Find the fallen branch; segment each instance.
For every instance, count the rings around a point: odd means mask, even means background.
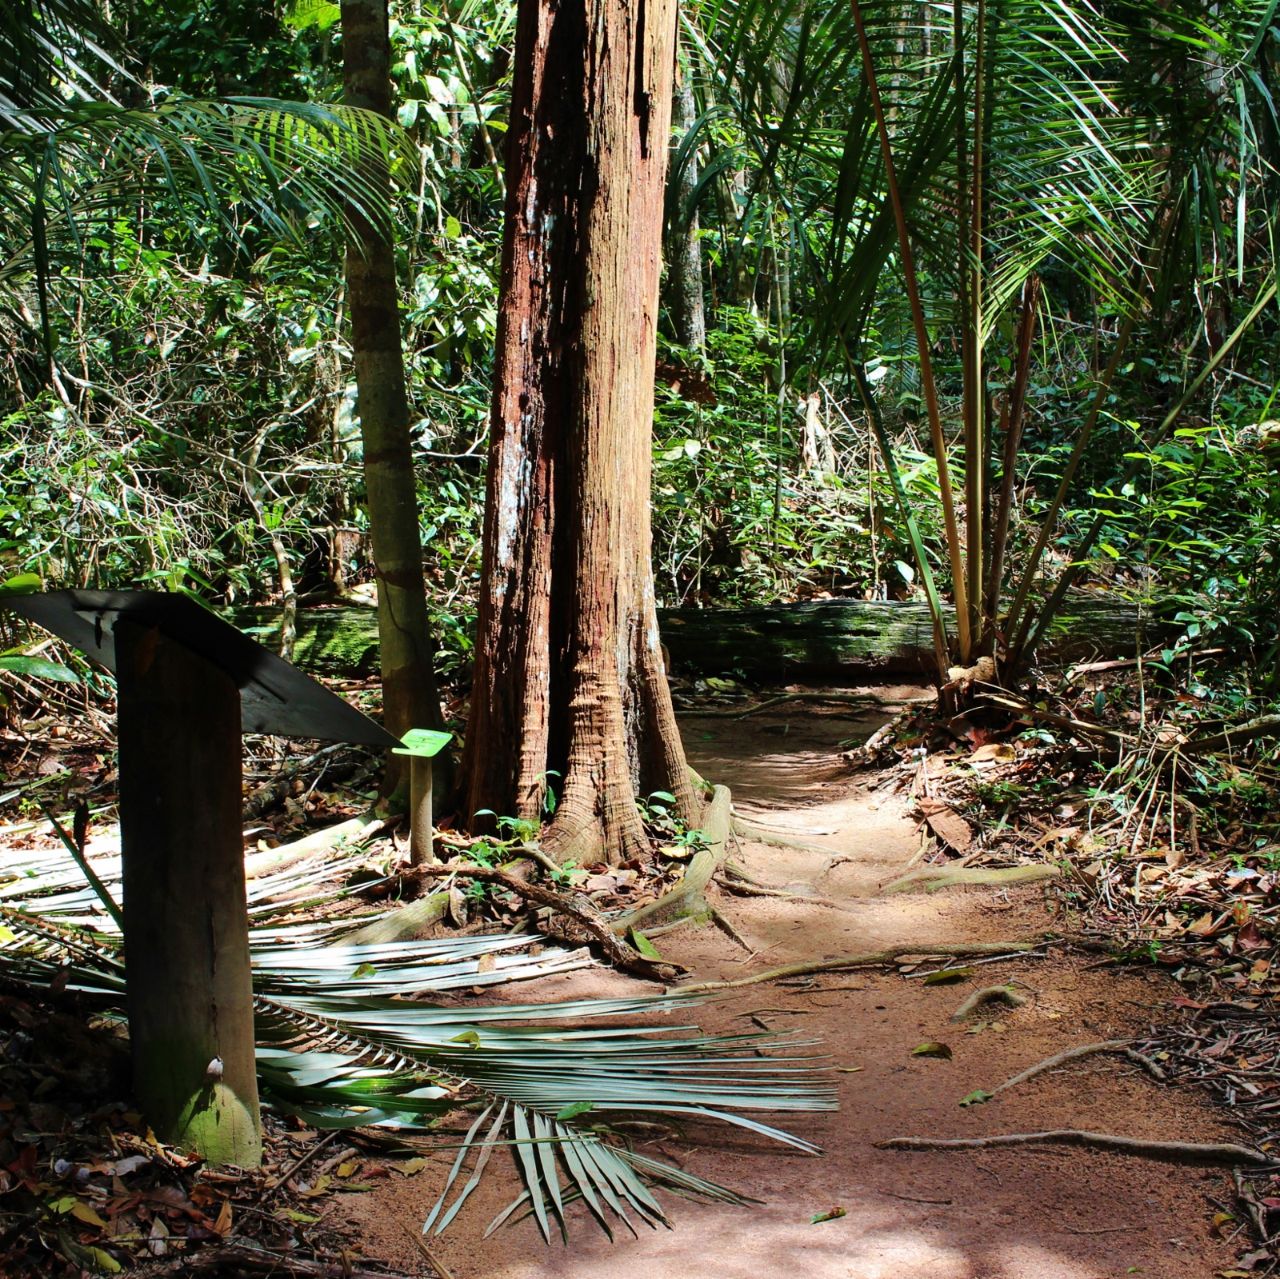
[[[385,820],[367,813],[308,834],[296,841],[244,857],[245,873],[248,878],[254,878],[280,870],[306,858],[326,852],[344,842],[354,846],[366,843],[389,825]]]
[[[949,1139],[918,1137],[896,1137],[874,1143],[877,1148],[916,1151],[976,1150],[1037,1144],[1068,1145],[1113,1152],[1165,1162],[1215,1167],[1236,1167],[1242,1165],[1269,1168],[1279,1166],[1273,1158],[1261,1151],[1230,1143],[1197,1143],[1153,1141],[1091,1131],[1063,1129],[1039,1132],[1006,1134],[975,1138]]]
[[[618,936],[608,922],[590,905],[542,885],[525,881],[500,868],[480,866],[472,863],[454,863],[437,866],[431,865],[416,868],[424,876],[457,876],[497,885],[537,905],[547,907],[576,921],[600,947],[609,961],[618,967],[650,980],[669,981],[678,971],[676,966],[649,960]]]
[[[982,987],[971,993],[959,1006],[951,1018],[951,1022],[962,1022],[986,1003],[995,1002],[1003,1002],[1007,1007],[1016,1008],[1026,1003],[1026,999],[1006,984]]]
[[[339,945],[386,944],[415,938],[426,928],[442,919],[448,911],[449,895],[445,892],[436,892],[388,911],[377,919],[338,936],[330,944]]]
[[[327,1279],[338,1272],[348,1279],[409,1279],[401,1273],[383,1269],[373,1270],[350,1266],[349,1262],[310,1260],[239,1243],[225,1243],[217,1246],[184,1253],[156,1273],[186,1276],[197,1273],[214,1274],[224,1271],[236,1275],[261,1274],[283,1279]]]
[[[702,993],[737,988],[785,978],[866,967],[874,967],[895,962],[905,956],[924,956],[958,958],[994,954],[1017,954],[1037,949],[1040,943],[996,942],[992,943],[958,943],[951,945],[924,944],[901,945],[882,950],[824,960],[789,964],[734,980],[686,984],[675,988],[680,994]]]
[[[1230,749],[1233,745],[1240,745],[1259,737],[1280,735],[1280,715],[1271,714],[1261,716],[1217,734],[1192,739],[1181,746],[1183,752],[1196,754],[1213,753]]]
[[[1103,1053],[1117,1053],[1128,1057],[1144,1068],[1158,1080],[1163,1081],[1165,1077],[1163,1070],[1131,1048],[1131,1040],[1117,1039],[1078,1046],[1055,1054],[1028,1068],[1007,1080],[992,1091],[991,1097],[995,1097],[1009,1089],[1068,1062],[1092,1055]]]
[[[881,890],[884,894],[905,892],[920,888],[929,893],[953,886],[1008,886],[1032,883],[1060,877],[1061,871],[1058,866],[1041,864],[999,868],[967,867],[927,867],[909,873],[890,883]]]

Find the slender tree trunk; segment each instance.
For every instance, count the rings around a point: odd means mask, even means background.
[[[346,272],[368,514],[377,587],[384,723],[397,736],[414,727],[443,726],[434,674],[434,646],[428,627],[395,270],[394,249],[383,229],[354,213],[358,233],[347,251]],[[386,0],[341,0],[345,101],[390,116],[390,50]]]
[[[701,353],[705,349],[706,327],[702,275],[702,257],[697,208],[691,205],[699,174],[696,147],[690,150],[677,182],[677,207],[667,248],[670,309],[679,342],[691,350]],[[674,148],[679,149],[697,119],[697,114],[688,59],[681,56],[680,71],[673,98]]]
[[[477,660],[464,765],[469,808],[538,819],[552,780],[558,800],[546,843],[558,856],[626,858],[646,847],[635,798],[654,789],[670,790],[687,821],[698,813],[673,715],[658,636],[650,559],[649,493],[653,378],[664,181],[668,149],[675,26],[673,0],[520,0],[507,160],[508,193],[489,464]]]

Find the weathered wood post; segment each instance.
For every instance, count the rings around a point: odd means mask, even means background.
[[[5,596],[4,606],[55,633],[116,673],[118,682],[119,758],[127,998],[136,1096],[150,1125],[162,1140],[193,1150],[209,1162],[256,1166],[261,1160],[247,908],[241,832],[241,732],[271,733],[397,748],[395,736],[190,598],[165,592],[84,590]]]
[[[156,628],[121,618],[114,627],[118,689],[119,763],[128,1014],[135,1089],[143,1113],[161,1141],[197,1151],[211,1163],[254,1167],[262,1162],[241,820],[241,720],[239,687],[227,673]]]
[[[435,862],[433,842],[433,759],[451,740],[451,733],[427,729],[413,729],[404,734],[401,746],[394,748],[392,753],[410,757],[410,791],[409,806],[410,828],[410,865],[418,866]]]

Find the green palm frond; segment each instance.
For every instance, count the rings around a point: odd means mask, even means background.
[[[525,1207],[548,1238],[554,1221],[564,1230],[566,1206],[580,1198],[606,1231],[614,1221],[666,1222],[651,1185],[738,1203],[733,1192],[630,1150],[614,1129],[621,1119],[638,1114],[725,1122],[812,1154],[814,1144],[757,1118],[764,1113],[834,1110],[836,1095],[803,1042],[761,1034],[706,1035],[690,1024],[635,1023],[690,1008],[697,1001],[674,994],[621,999],[466,1007],[424,1002],[436,993],[569,971],[592,963],[587,953],[548,946],[539,938],[507,935],[352,945],[333,940],[335,923],[293,923],[299,890],[317,871],[312,863],[250,888],[256,917],[251,936],[259,1072],[264,1101],[320,1127],[384,1126],[431,1133],[457,1147],[454,1165],[426,1228],[440,1232],[457,1216],[500,1146],[509,1150],[526,1189],[494,1225]],[[94,893],[75,884],[76,866],[63,850],[9,856],[0,867],[0,975],[39,992],[57,975],[107,1015],[123,1016],[124,976],[119,936]],[[94,866],[109,891],[119,894],[119,859],[102,858]],[[476,1114],[462,1133],[446,1129],[453,1115]]]
[[[386,229],[391,217],[385,186],[385,170],[412,163],[398,126],[374,113],[351,108],[241,98],[215,102],[178,100],[141,110],[87,102],[9,114],[10,131],[0,164],[0,221],[5,243],[16,246],[0,264],[0,280],[23,270],[47,269],[58,252],[57,240],[78,259],[87,226],[108,226],[124,209],[142,202],[158,216],[177,218],[195,235],[213,228],[240,240],[247,225],[256,225],[273,237],[299,240],[322,219],[350,232],[360,219]]]

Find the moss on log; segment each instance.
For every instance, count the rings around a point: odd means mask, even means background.
[[[871,602],[841,599],[780,604],[742,609],[659,609],[662,636],[675,671],[704,674],[736,671],[755,679],[779,682],[802,676],[859,677],[914,677],[934,675],[931,619],[926,605],[914,602]],[[1129,655],[1153,642],[1155,625],[1146,612],[1130,602],[1108,595],[1080,593],[1070,598],[1052,627],[1041,657],[1057,663]],[[304,610],[298,614],[294,661],[303,669],[329,675],[371,674],[377,668],[377,622],[375,609],[351,606]],[[234,611],[232,620],[272,648],[279,634],[279,614],[270,608]]]

